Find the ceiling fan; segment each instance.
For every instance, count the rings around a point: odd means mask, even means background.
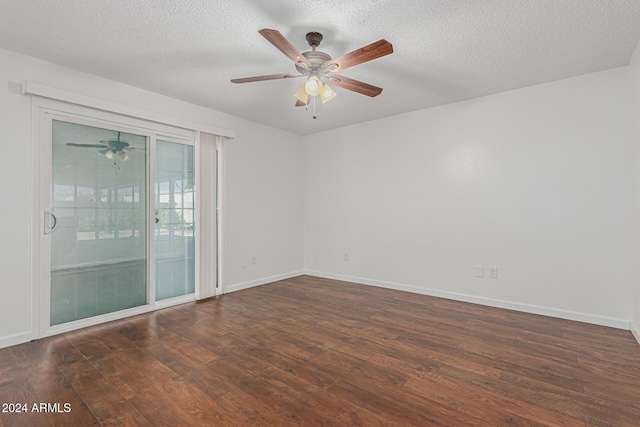
[[[326,53],[316,50],[323,38],[322,34],[315,32],[306,33],[306,39],[312,50],[301,53],[277,30],[269,29],[263,29],[258,32],[285,55],[294,62],[296,69],[298,73],[278,74],[232,79],[232,83],[243,83],[268,80],[303,77],[307,77],[306,81],[294,95],[297,99],[296,106],[304,106],[308,104],[310,95],[315,102],[315,96],[320,95],[323,104],[337,95],[329,86],[334,86],[349,90],[374,98],[382,92],[382,88],[333,73],[394,53],[392,44],[383,39],[358,49],[334,59]]]
[[[128,146],[130,146],[129,142],[121,139],[121,132],[117,132],[117,139],[107,139],[99,141],[101,144],[90,144],[66,143],[66,146],[92,148],[101,148],[97,151],[104,155],[107,159],[112,160],[126,161],[129,157],[127,152],[136,149]]]

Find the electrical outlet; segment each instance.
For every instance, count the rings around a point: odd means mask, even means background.
[[[489,268],[488,266],[489,274],[489,278],[498,278],[498,267],[496,266],[490,266]]]
[[[346,252],[344,254],[344,261],[346,262],[350,261],[349,254],[350,253]]]
[[[255,255],[251,257],[251,265],[256,265],[257,261],[257,257]]]
[[[246,257],[242,257],[241,262],[242,268],[247,268],[249,263],[249,259]]]
[[[475,277],[478,278],[483,278],[484,276],[484,267],[481,265],[476,265],[475,268]]]

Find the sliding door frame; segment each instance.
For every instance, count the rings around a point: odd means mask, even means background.
[[[34,249],[32,256],[32,338],[35,339],[151,311],[161,308],[196,300],[199,290],[199,276],[200,258],[197,227],[200,216],[197,187],[194,214],[196,227],[195,262],[195,272],[196,288],[194,293],[159,301],[155,301],[155,169],[155,147],[157,139],[194,146],[195,157],[198,155],[199,132],[118,114],[44,98],[32,98],[32,167],[34,172],[31,185],[32,191],[32,241]],[[85,125],[134,133],[148,138],[147,175],[146,201],[147,205],[147,234],[146,238],[147,256],[147,303],[141,306],[78,320],[53,326],[50,325],[51,249],[51,236],[45,234],[44,211],[51,208],[52,198],[51,182],[52,172],[52,120],[58,120]],[[197,158],[194,158],[194,175],[199,176]]]

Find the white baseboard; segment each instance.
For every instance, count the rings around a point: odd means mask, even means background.
[[[386,288],[444,298],[536,314],[612,327],[631,331],[640,345],[640,325],[621,319],[551,308],[469,295],[396,283],[309,270],[299,270],[291,272],[232,285],[224,288],[224,294],[263,285],[273,282],[299,276],[304,274],[312,276],[351,282],[366,285]],[[0,337],[0,348],[9,347],[31,341],[33,337],[32,332],[24,332]]]
[[[629,320],[608,317],[546,307],[471,295],[414,286],[397,283],[344,275],[335,274],[310,270],[305,270],[304,274],[319,277],[351,282],[361,284],[427,295],[460,301],[501,308],[558,318],[577,321],[611,327],[620,329],[629,330],[630,326]]]
[[[246,282],[231,285],[223,287],[223,292],[224,294],[238,291],[266,284],[277,281],[291,278],[299,276],[305,274],[304,270],[295,271],[274,276],[268,277]]]
[[[8,347],[20,344],[31,341],[33,338],[33,334],[30,332],[25,332],[23,333],[19,333],[6,336],[0,338],[0,348]]]
[[[630,325],[630,329],[635,338],[638,343],[639,345],[640,343],[640,325],[637,324],[633,322],[631,322]]]

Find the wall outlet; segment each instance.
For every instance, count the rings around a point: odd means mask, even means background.
[[[242,256],[241,263],[242,268],[247,268],[249,264],[249,259],[247,257],[243,257]]]
[[[488,266],[489,272],[489,278],[498,278],[498,267],[496,266],[490,266],[489,268]]]
[[[344,261],[346,262],[350,261],[349,254],[348,252],[344,252]]]
[[[484,276],[484,267],[481,265],[476,265],[475,268],[475,277],[478,278],[483,278]]]
[[[251,257],[251,265],[256,265],[257,261],[257,257],[255,255]]]

